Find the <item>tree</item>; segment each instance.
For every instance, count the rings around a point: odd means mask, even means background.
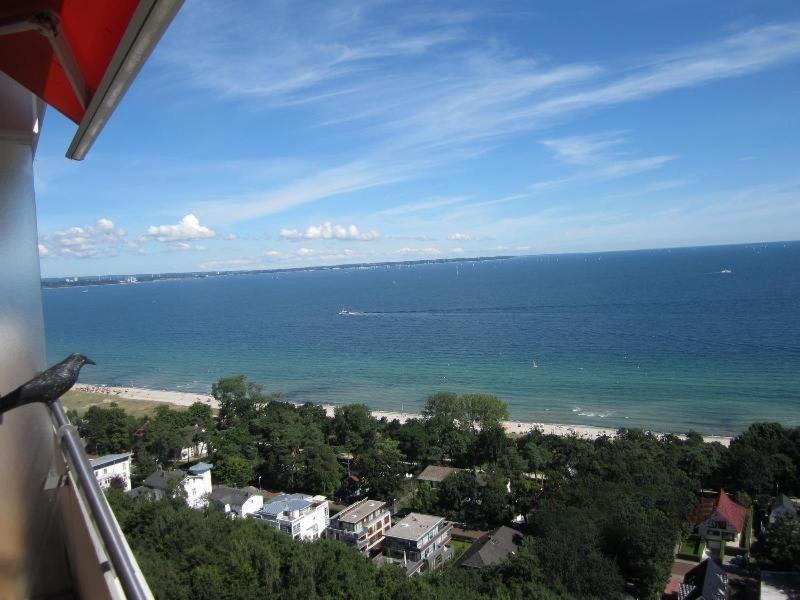
[[[370,495],[386,500],[392,500],[398,496],[403,486],[405,478],[405,468],[402,462],[403,456],[399,449],[396,441],[387,439],[378,439],[368,451],[361,457],[362,477],[368,487]]]
[[[508,409],[506,404],[494,395],[484,394],[468,394],[461,397],[461,401],[467,420],[474,430],[501,427],[501,422],[508,418]]]
[[[373,442],[377,428],[377,422],[372,416],[368,408],[362,404],[353,404],[335,408],[334,417],[331,424],[332,432],[335,443],[353,452],[360,452],[366,450]]]
[[[219,419],[222,427],[226,427],[238,420],[247,421],[269,402],[278,398],[281,394],[265,394],[262,386],[252,382],[248,382],[245,375],[237,375],[219,379],[217,383],[212,384],[212,395],[219,404]]]
[[[343,475],[342,469],[332,448],[325,444],[314,444],[304,447],[302,454],[302,488],[309,492],[330,496],[341,486]]]
[[[214,478],[225,485],[236,487],[243,487],[250,484],[254,477],[254,472],[252,463],[240,456],[230,455],[215,463],[213,471]]]
[[[754,553],[761,560],[769,564],[773,569],[786,570],[800,570],[800,518],[783,517],[770,525],[762,535],[754,548]]]
[[[135,419],[126,414],[123,409],[112,403],[107,408],[99,406],[91,406],[80,421],[78,426],[80,434],[86,441],[86,448],[88,452],[95,454],[105,454],[129,451],[132,446],[132,437],[136,424]]]

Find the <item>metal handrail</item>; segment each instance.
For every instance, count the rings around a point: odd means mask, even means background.
[[[152,597],[142,579],[139,571],[104,495],[93,473],[76,428],[70,422],[60,402],[57,400],[49,405],[57,426],[62,448],[66,454],[83,496],[87,502],[113,568],[127,597],[133,600],[147,600]]]

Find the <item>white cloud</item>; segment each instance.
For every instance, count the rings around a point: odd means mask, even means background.
[[[467,199],[467,196],[457,196],[453,197],[446,197],[438,198],[400,205],[395,207],[379,211],[377,215],[390,216],[403,215],[420,212],[426,212],[461,203]]]
[[[537,182],[528,187],[533,190],[549,189],[573,182],[594,179],[610,179],[621,178],[660,168],[677,157],[669,155],[661,155],[639,158],[632,158],[630,152],[621,148],[627,141],[620,132],[608,132],[591,135],[574,136],[545,140],[541,143],[553,151],[556,159],[567,164],[587,168],[571,176]]]
[[[465,250],[464,249],[460,247],[456,247],[451,250],[451,253],[456,254],[464,254]]]
[[[401,255],[431,256],[437,256],[441,254],[441,252],[438,248],[434,247],[404,247],[399,249],[394,253]]]
[[[451,241],[469,241],[473,239],[471,235],[464,233],[453,233],[455,234],[447,235],[447,239]]]
[[[107,218],[101,218],[93,225],[71,227],[67,229],[50,233],[46,233],[40,236],[39,252],[41,258],[54,256],[80,258],[95,258],[115,256],[119,253],[120,248],[127,246],[126,233],[123,229],[116,228],[115,224]]]
[[[296,229],[283,229],[279,232],[281,238],[292,240],[302,239],[311,240],[322,239],[326,240],[355,241],[374,241],[380,239],[380,234],[374,230],[361,232],[356,225],[352,224],[348,226],[331,224],[331,222],[326,222],[319,226],[310,226],[303,232]]]
[[[800,58],[800,22],[758,26],[704,44],[668,49],[657,56],[642,56],[626,64],[600,65],[590,62],[561,63],[518,52],[479,30],[487,19],[508,19],[508,15],[484,5],[460,12],[456,20],[448,10],[391,3],[371,3],[344,7],[323,2],[309,9],[303,3],[283,4],[277,9],[269,3],[248,6],[249,20],[241,21],[241,11],[219,5],[195,3],[175,27],[159,54],[163,77],[217,93],[221,98],[249,102],[258,110],[307,106],[315,127],[327,127],[333,139],[342,130],[365,132],[364,138],[375,142],[359,144],[358,152],[337,166],[320,168],[245,198],[215,198],[198,208],[198,214],[221,224],[258,218],[340,195],[416,178],[443,164],[474,158],[520,133],[547,128],[587,111],[650,98],[657,95],[757,72]],[[657,169],[674,158],[668,155],[646,157],[617,157],[615,163],[598,170],[597,177],[620,177]],[[418,202],[380,211],[385,217],[436,209]],[[250,21],[270,21],[269,29],[251,28]],[[557,186],[559,181],[535,183],[534,189]],[[459,202],[455,199],[444,199],[439,206]],[[346,122],[357,123],[357,127],[336,127]]]
[[[217,234],[209,228],[200,224],[199,219],[193,214],[188,214],[181,219],[177,224],[171,225],[149,226],[145,235],[160,242],[169,243],[175,243],[201,239],[213,238]]]

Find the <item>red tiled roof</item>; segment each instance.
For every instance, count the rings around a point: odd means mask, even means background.
[[[735,502],[722,490],[721,490],[715,506],[717,513],[736,528],[737,532],[741,533],[743,531],[747,513],[747,509]]]
[[[692,526],[696,526],[705,521],[715,512],[724,520],[734,526],[740,534],[743,530],[746,517],[747,509],[735,502],[722,490],[715,496],[711,496],[707,491],[698,498],[698,502],[690,512],[689,517],[689,522]]]

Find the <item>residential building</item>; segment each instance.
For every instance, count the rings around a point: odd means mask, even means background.
[[[321,538],[329,524],[329,508],[327,499],[323,496],[310,496],[303,494],[281,494],[264,504],[262,508],[252,514],[253,518],[261,520],[296,539],[311,541]]]
[[[102,489],[106,489],[111,486],[113,479],[120,480],[123,492],[131,489],[131,453],[123,453],[121,454],[111,454],[89,460],[96,479]]]
[[[747,522],[747,509],[733,501],[722,489],[718,494],[706,492],[701,493],[695,506],[690,513],[690,523],[696,528],[697,534],[707,541],[707,550],[711,556],[719,558],[724,551],[724,547],[728,544],[741,547],[745,527]]]
[[[457,559],[454,565],[459,567],[479,569],[485,568],[502,562],[517,552],[521,546],[523,537],[521,533],[516,530],[506,526],[502,526],[477,540]]]
[[[411,513],[384,533],[382,561],[386,563],[396,564],[405,568],[406,575],[409,576],[440,568],[444,562],[452,558],[452,549],[449,545],[451,526],[443,517]]]
[[[782,517],[795,518],[798,516],[798,506],[793,500],[784,494],[780,494],[773,502],[771,506],[771,510],[769,516],[769,523],[772,524]]]
[[[474,475],[477,486],[482,488],[486,486],[488,481],[486,473],[480,471],[476,472],[469,469],[464,469],[438,465],[428,465],[423,470],[416,478],[418,482],[427,482],[434,488],[438,488],[446,478],[455,473],[461,471],[468,472]],[[510,479],[506,483],[507,492],[511,492]]]
[[[180,450],[180,461],[184,463],[197,459],[206,457],[208,454],[208,443],[201,441],[195,441]]]
[[[250,487],[242,489],[234,488],[223,486],[214,486],[212,491],[208,498],[210,504],[220,509],[225,514],[229,514],[232,518],[239,517],[245,517],[259,510],[263,507],[263,496],[254,488]]]
[[[711,559],[706,559],[686,573],[683,582],[679,587],[677,596],[678,600],[726,600],[729,596],[727,575],[721,566]]]
[[[212,491],[211,476],[210,472],[213,465],[201,462],[189,468],[188,473],[181,470],[159,470],[147,477],[143,483],[143,487],[153,490],[156,499],[160,499],[167,494],[175,494],[179,486],[185,493],[187,505],[192,508],[205,508],[208,504],[208,498]]]
[[[380,547],[384,534],[391,526],[390,503],[378,500],[371,500],[367,498],[352,504],[332,517],[324,535],[330,539],[336,539],[367,555],[372,551]]]

